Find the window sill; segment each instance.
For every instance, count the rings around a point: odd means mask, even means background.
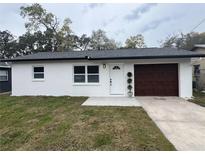
[[[102,84],[98,83],[73,83],[73,86],[100,86]]]
[[[46,80],[44,79],[33,79],[32,82],[44,82]]]

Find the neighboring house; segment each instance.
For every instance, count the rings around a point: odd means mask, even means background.
[[[40,52],[36,54],[13,58],[14,59],[6,60],[12,62],[12,96],[33,95],[41,95],[64,96],[62,95],[79,96],[128,96],[128,84],[127,82],[128,78],[132,79],[130,84],[133,88],[131,91],[133,92],[133,96],[179,96],[184,98],[188,98],[192,97],[192,72],[191,57],[203,57],[205,54],[200,54],[189,51],[167,48],[143,48],[141,49],[123,49],[99,51],[79,51],[57,52]],[[126,74],[132,75],[129,78]]]
[[[11,67],[6,63],[0,62],[0,93],[7,92],[11,91]]]
[[[203,57],[199,57],[201,58],[193,58],[192,60],[193,70],[193,74],[194,88],[198,89],[199,90],[205,90],[205,58]],[[197,46],[196,44],[192,50],[193,51],[197,53],[200,53],[205,54],[205,44],[198,44]]]

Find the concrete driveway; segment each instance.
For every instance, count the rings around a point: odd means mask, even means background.
[[[86,106],[119,106],[136,107],[141,106],[141,105],[137,99],[136,98],[122,97],[91,97],[89,98],[81,105]]]
[[[199,150],[205,150],[205,108],[189,102],[183,99],[176,97],[137,97],[137,98],[147,112],[148,114],[161,130],[164,134],[175,147],[178,150],[192,151]]]

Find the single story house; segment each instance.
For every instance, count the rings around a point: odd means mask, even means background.
[[[11,91],[11,66],[10,68],[9,64],[2,62],[0,62],[0,93],[8,92]]]
[[[194,88],[198,89],[199,90],[204,90],[205,92],[205,59],[204,57],[201,57],[197,58],[193,58],[192,60],[193,70],[193,74]],[[196,44],[192,50],[193,52],[205,54],[205,44]]]
[[[7,61],[12,62],[12,96],[35,95],[44,95],[61,96],[65,95],[76,96],[128,96],[128,92],[132,92],[132,96],[178,96],[184,98],[188,98],[192,97],[192,72],[191,57],[204,57],[205,55],[189,51],[170,48],[140,48],[138,49],[124,49],[96,51],[78,51],[56,52],[40,52],[35,54],[4,60]]]

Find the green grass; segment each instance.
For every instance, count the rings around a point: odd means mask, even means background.
[[[199,105],[205,107],[205,93],[199,92],[194,92],[193,95],[194,95],[194,99],[190,100],[190,101]]]
[[[0,98],[0,150],[176,150],[173,146],[164,136],[142,108],[138,107],[86,107],[80,105],[88,98],[80,97],[11,97],[7,95],[2,95]]]
[[[110,134],[103,133],[101,134],[97,134],[95,138],[95,145],[93,146],[97,147],[100,147],[106,145],[111,145],[112,141],[112,138]]]

